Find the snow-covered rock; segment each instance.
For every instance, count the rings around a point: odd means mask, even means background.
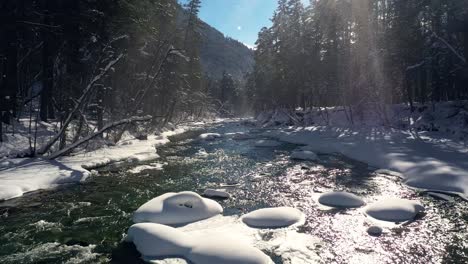
[[[261,209],[251,212],[247,214],[242,217],[242,221],[249,226],[253,227],[262,228],[272,228],[285,227],[293,225],[302,222],[304,219],[304,214],[299,210],[294,208],[288,207],[277,207],[275,208],[267,208]]]
[[[385,198],[385,199],[369,205],[365,209],[365,213],[371,217],[380,220],[392,222],[403,222],[413,220],[415,216],[419,213],[424,211],[424,207],[417,201],[410,200],[397,198]]]
[[[377,226],[371,226],[367,229],[367,233],[370,235],[375,236],[379,236],[383,233],[383,229],[381,227]]]
[[[207,197],[222,198],[227,199],[231,197],[229,193],[224,189],[207,189],[203,192],[203,196]]]
[[[124,240],[134,243],[137,249],[145,258],[152,257],[179,256],[185,256],[191,249],[193,245],[192,242],[186,234],[174,228],[160,224],[150,223],[139,223],[133,225],[129,228],[127,236]]]
[[[305,160],[314,161],[318,159],[318,157],[314,152],[307,150],[296,150],[291,154],[290,158],[294,160]]]
[[[200,139],[209,141],[214,140],[220,138],[221,138],[221,134],[217,133],[204,133],[199,136]]]
[[[364,201],[358,196],[354,194],[347,192],[331,192],[329,193],[325,193],[321,195],[320,196],[318,200],[319,203],[327,206],[334,207],[341,207],[348,208],[359,207],[363,205],[364,205]]]
[[[20,187],[12,185],[0,185],[0,201],[15,198],[23,195],[23,191]]]
[[[230,239],[230,238],[217,235],[212,235],[208,236],[196,236],[193,238],[198,238],[198,241],[202,241],[202,243],[196,243],[190,252],[187,256],[193,263],[198,264],[267,264],[271,263],[270,258],[258,249],[235,239]]]
[[[196,193],[192,192],[181,192],[179,193],[167,193],[157,197],[149,201],[136,210],[133,216],[133,221],[136,223],[148,222],[171,225],[179,225],[186,224],[212,217],[223,212],[223,207],[215,201],[202,197]]]
[[[230,238],[225,236],[226,234],[213,233],[209,234],[201,232],[196,233],[192,232],[186,233],[175,228],[159,224],[151,223],[140,223],[131,226],[125,239],[128,242],[133,242],[139,252],[143,255],[143,259],[151,261],[158,258],[171,257],[176,257],[190,260],[193,264],[235,264],[239,263],[252,264],[267,264],[271,263],[271,259],[258,249],[240,240]]]
[[[281,143],[277,141],[273,140],[259,140],[255,142],[255,146],[258,147],[276,147],[281,145]]]

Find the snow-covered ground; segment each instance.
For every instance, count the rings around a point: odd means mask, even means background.
[[[69,156],[62,157],[54,160],[6,157],[9,156],[15,156],[26,151],[29,147],[29,142],[26,131],[19,130],[15,135],[7,134],[7,141],[1,144],[0,151],[1,156],[0,161],[0,201],[10,199],[21,196],[25,193],[42,189],[49,189],[61,184],[81,182],[91,175],[92,169],[118,162],[126,162],[135,163],[153,160],[158,158],[156,147],[168,143],[170,136],[182,133],[190,129],[205,125],[205,123],[193,122],[175,129],[166,130],[156,135],[149,135],[147,140],[141,140],[135,139],[127,135],[126,138],[114,146],[101,146],[93,151],[81,151]],[[48,139],[54,132],[54,126],[46,123],[41,124],[40,135],[38,138],[38,145]],[[220,119],[210,122],[214,124],[224,121]]]
[[[279,126],[277,128],[265,131],[263,135],[285,142],[297,144],[308,145],[307,149],[320,153],[339,153],[366,163],[374,167],[396,171],[402,173],[404,182],[409,186],[419,189],[451,193],[459,195],[464,199],[468,199],[468,147],[465,141],[468,130],[468,104],[456,103],[443,103],[435,106],[435,110],[420,106],[415,113],[410,113],[408,107],[401,105],[392,106],[387,112],[387,122],[383,121],[382,115],[378,115],[374,109],[361,113],[361,119],[354,117],[355,123],[351,124],[343,108],[331,108],[325,113],[323,108],[296,112],[277,111],[263,113],[256,119],[265,127]],[[286,126],[294,123],[294,126]]]

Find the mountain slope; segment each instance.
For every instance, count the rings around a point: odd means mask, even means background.
[[[213,78],[218,79],[222,78],[223,71],[225,71],[233,76],[234,78],[239,80],[243,78],[246,73],[251,72],[254,64],[253,51],[245,46],[245,45],[236,40],[226,37],[220,32],[206,23],[202,22],[200,31],[202,38],[200,52],[201,62],[204,72]]]

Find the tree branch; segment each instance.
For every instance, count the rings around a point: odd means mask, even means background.
[[[137,117],[133,117],[114,122],[107,125],[95,133],[92,134],[76,142],[65,148],[54,153],[47,157],[47,159],[55,159],[61,156],[65,155],[74,149],[90,140],[91,140],[109,130],[115,127],[122,125],[127,125],[132,123],[148,121],[152,119],[152,116],[147,115],[149,116]]]

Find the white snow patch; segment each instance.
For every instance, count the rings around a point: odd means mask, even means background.
[[[300,223],[305,221],[305,217],[303,213],[299,210],[294,208],[288,207],[278,207],[274,208],[267,208],[261,209],[254,211],[242,216],[242,221],[246,224],[252,227],[263,228],[272,228],[285,227]]]
[[[164,165],[165,164],[159,163],[153,163],[149,165],[141,165],[134,168],[130,170],[127,171],[132,174],[136,174],[140,173],[144,171],[151,170],[162,170]]]
[[[320,258],[315,252],[316,245],[320,243],[318,239],[306,234],[298,233],[295,226],[286,228],[272,229],[260,229],[248,227],[236,216],[221,216],[221,215],[187,225],[177,229],[182,232],[184,237],[198,245],[196,260],[194,255],[181,256],[177,259],[170,257],[162,260],[160,259],[152,262],[162,264],[183,264],[187,263],[183,258],[193,261],[195,264],[226,263],[273,263],[267,256],[264,262],[245,262],[248,257],[257,256],[263,260],[265,256],[262,252],[253,248],[255,248],[271,254],[280,257],[283,263],[298,264],[305,264],[320,263]],[[218,259],[222,255],[229,255],[233,258],[237,258],[237,262],[223,262]],[[205,257],[209,259],[198,259],[198,257]],[[238,259],[242,257],[244,261]],[[198,260],[202,262],[194,262]],[[213,258],[209,257],[211,254]]]
[[[259,140],[255,142],[255,146],[258,147],[276,147],[281,145],[281,143],[277,141],[273,140]]]
[[[358,196],[354,194],[347,192],[331,192],[329,193],[325,193],[321,195],[320,196],[318,200],[319,203],[327,206],[334,207],[339,207],[350,208],[359,207],[363,205],[364,205],[364,201]]]
[[[318,160],[318,156],[313,152],[308,150],[296,150],[291,154],[290,158],[294,160],[303,160],[314,161]]]
[[[466,152],[468,148],[427,137],[416,136],[413,132],[394,129],[361,128],[305,127],[292,132],[287,132],[280,130],[266,132],[262,135],[271,137],[281,141],[295,144],[306,145],[318,153],[338,153],[368,164],[374,167],[387,169],[387,171],[380,171],[388,174],[389,170],[398,172],[404,176],[404,181],[408,186],[419,189],[457,194],[468,201],[468,162],[466,162]],[[395,177],[398,174],[392,173]]]
[[[420,212],[424,212],[424,207],[417,201],[403,199],[397,198],[385,198],[385,199],[369,205],[365,209],[365,213],[371,217],[379,220],[393,222],[403,222],[413,220],[416,215]]]
[[[164,132],[157,136],[153,135],[148,137],[148,140],[141,141],[133,139],[131,145],[120,145],[108,147],[104,147],[91,152],[79,153],[72,156],[62,157],[56,160],[34,159],[21,159],[18,163],[18,159],[9,159],[7,163],[15,165],[0,172],[0,200],[5,200],[14,198],[35,190],[52,188],[60,184],[81,182],[91,175],[89,170],[114,163],[121,162],[128,162],[132,163],[152,160],[158,158],[155,147],[169,142],[168,137],[173,135],[182,133],[186,131],[188,127],[181,128]]]
[[[221,134],[217,133],[204,133],[199,136],[200,139],[210,141],[220,138],[221,138]]]
[[[204,234],[190,234],[168,226],[151,223],[140,223],[130,227],[126,240],[134,243],[138,251],[142,254],[144,259],[149,260],[162,257],[175,256],[187,259],[196,264],[235,264],[239,263],[252,264],[266,264],[272,262],[263,252],[240,240],[234,239],[224,236]]]
[[[151,200],[144,204],[136,210],[133,216],[133,221],[136,223],[149,222],[162,224],[175,225],[187,224],[215,216],[223,212],[223,207],[215,201],[202,197],[196,193],[192,192],[180,192],[178,193],[166,193]]]
[[[208,197],[220,198],[224,198],[227,199],[231,197],[231,195],[225,190],[227,189],[207,189],[203,192],[203,196]]]

